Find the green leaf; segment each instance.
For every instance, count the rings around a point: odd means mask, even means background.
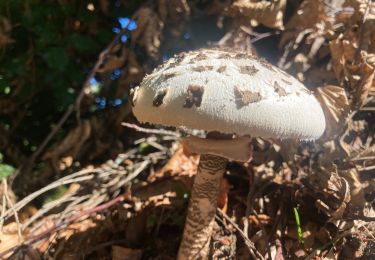
[[[73,33],[70,37],[70,42],[73,48],[79,52],[88,54],[95,53],[96,53],[99,48],[99,46],[92,38],[82,34],[77,33]]]
[[[105,29],[98,29],[98,31],[96,37],[96,38],[101,44],[106,45],[112,40],[114,36],[112,31],[107,28],[103,28]]]
[[[44,200],[43,203],[44,205],[52,201],[54,201],[60,198],[65,194],[68,189],[66,186],[59,186],[51,191]]]
[[[38,35],[35,39],[37,44],[38,49],[44,50],[43,49],[50,46],[47,45],[59,44],[60,40],[60,38],[58,30],[52,26],[38,25],[34,28],[35,33]]]
[[[47,50],[46,51],[43,55],[43,57],[47,64],[51,69],[54,69],[62,71],[65,69],[69,62],[69,57],[64,48],[58,47],[54,47]]]
[[[15,168],[9,165],[5,164],[0,164],[0,180],[2,180],[2,179],[7,177],[13,174],[15,170]]]

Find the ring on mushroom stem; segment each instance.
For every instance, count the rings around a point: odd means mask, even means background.
[[[325,129],[325,118],[319,103],[311,92],[299,81],[285,72],[261,59],[243,52],[214,49],[202,49],[175,56],[156,69],[141,82],[140,87],[135,89],[132,96],[133,112],[139,121],[178,127],[184,127],[240,136],[251,136],[267,138],[290,138],[302,140],[312,140],[320,137]],[[230,138],[232,136],[221,136],[210,133],[207,139],[188,137],[182,141],[184,147],[192,152],[202,153],[192,191],[183,235],[177,259],[203,259],[208,258],[212,227],[215,220],[216,204],[220,181],[224,173],[228,159],[239,161],[247,161],[252,158],[249,137]]]

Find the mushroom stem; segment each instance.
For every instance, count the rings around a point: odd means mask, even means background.
[[[250,162],[252,154],[252,150],[249,137],[242,137],[231,139],[214,139],[200,138],[193,136],[185,137],[181,142],[184,149],[187,153],[208,154],[216,155],[222,157],[232,160],[242,162]]]
[[[178,260],[193,259],[207,259],[209,252],[209,248],[212,230],[215,219],[217,203],[221,180],[225,171],[228,160],[219,156],[207,154],[203,154],[200,159],[191,194],[184,231],[178,254]]]

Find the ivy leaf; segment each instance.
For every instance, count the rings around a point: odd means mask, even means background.
[[[88,54],[95,53],[96,53],[99,47],[99,46],[92,38],[82,34],[77,33],[73,33],[70,37],[70,42],[73,48],[79,52]]]
[[[4,178],[5,178],[13,174],[15,170],[15,168],[9,165],[5,164],[0,164],[0,181]]]
[[[69,62],[69,57],[64,48],[58,47],[54,47],[49,49],[43,54],[43,57],[47,64],[51,69],[63,71],[65,69]]]

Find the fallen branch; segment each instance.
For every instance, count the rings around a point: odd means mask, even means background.
[[[85,216],[86,216],[103,211],[121,202],[129,196],[129,192],[119,196],[105,203],[90,209],[83,210],[82,212],[78,213],[59,223],[39,234],[31,237],[21,244],[13,247],[5,251],[0,253],[0,258],[4,258],[8,253],[15,252],[21,248],[25,246],[29,246],[39,241],[53,233],[61,230],[67,227],[76,221]]]

